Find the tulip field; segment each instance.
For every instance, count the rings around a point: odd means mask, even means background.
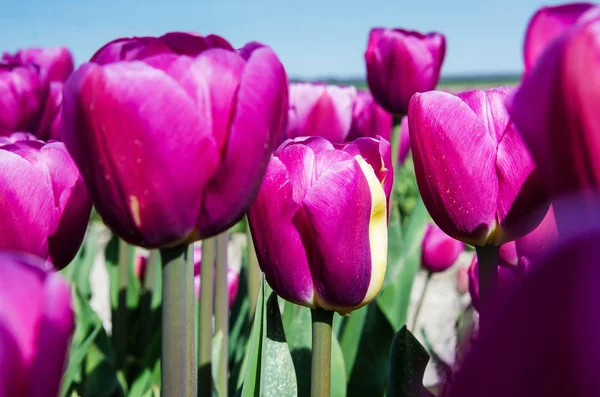
[[[69,48],[25,48],[0,58],[0,397],[224,397],[228,396],[395,397],[471,397],[600,396],[600,314],[597,309],[600,263],[596,248],[600,240],[600,7],[594,4],[574,3],[539,8],[529,21],[523,43],[523,73],[517,81],[439,84],[448,45],[444,33],[375,27],[365,37],[365,85],[291,81],[285,66],[269,44],[251,41],[236,50],[224,36],[181,32],[114,39],[98,49],[89,60],[76,66]]]

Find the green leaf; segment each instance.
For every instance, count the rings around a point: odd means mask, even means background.
[[[366,317],[368,312],[368,305],[350,313],[348,317],[342,318],[342,322],[339,330],[338,337],[342,351],[344,360],[347,379],[349,380],[356,360]]]
[[[346,397],[346,391],[347,385],[346,374],[342,349],[335,335],[332,335],[331,358],[331,397]]]
[[[389,353],[394,334],[394,328],[378,305],[373,303],[366,306],[367,313],[355,363],[352,370],[347,391],[347,395],[360,397],[369,396],[383,396],[387,387],[387,382],[389,359]]]
[[[270,298],[266,302],[265,295],[266,286],[263,277],[261,284],[250,342],[245,361],[245,375],[240,394],[242,397],[267,396],[297,396],[298,394],[293,362],[286,341],[277,298],[275,294],[271,294]]]
[[[389,258],[387,273],[388,283],[383,288],[376,301],[382,312],[386,315],[394,330],[400,329],[406,323],[413,282],[416,275],[420,267],[421,244],[427,218],[427,212],[423,204],[422,200],[419,199],[409,222],[402,245],[400,254],[398,258]]]
[[[297,376],[298,395],[302,396],[306,396],[310,395],[311,379],[312,326],[311,313],[309,308],[297,305],[290,302],[286,301],[284,305],[284,315],[289,323],[285,328],[286,337]]]
[[[217,378],[218,374],[217,373],[219,368],[221,355],[223,347],[223,333],[221,330],[213,336],[212,343],[211,354],[212,364],[211,368],[212,372],[213,394],[219,397],[224,397],[223,391],[217,387],[218,385]]]
[[[405,326],[394,336],[390,353],[389,378],[389,385],[387,393],[387,397],[418,397],[433,396],[422,384],[423,377],[429,358],[426,350]]]

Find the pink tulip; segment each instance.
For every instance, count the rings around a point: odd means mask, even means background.
[[[432,224],[427,224],[425,234],[423,238],[422,245],[421,266],[426,270],[433,273],[445,271],[452,266],[460,254],[464,249],[463,243],[450,237],[446,234],[438,227]]]
[[[52,48],[29,48],[20,50],[14,54],[5,53],[2,59],[10,63],[23,64],[34,64],[39,67],[42,79],[47,83],[56,82],[65,82],[74,69],[74,61],[72,55],[68,49],[64,47],[56,47]]]
[[[524,50],[525,68],[526,72],[530,71],[550,43],[570,27],[577,22],[582,15],[596,5],[589,3],[569,3],[556,6],[547,6],[539,9],[530,20],[525,37]]]
[[[286,137],[291,139],[304,136],[321,136],[333,143],[342,143],[346,141],[350,132],[353,114],[353,109],[357,95],[355,87],[342,87],[333,85],[305,83],[290,84],[288,121]]]
[[[418,32],[398,29],[373,28],[370,32],[368,46],[365,55],[368,85],[376,101],[388,112],[399,115],[405,115],[408,109],[410,99],[415,93],[433,90],[437,84],[440,76],[441,67],[445,56],[446,44],[444,35],[437,33],[429,33],[425,35]]]
[[[74,316],[71,306],[71,289],[58,273],[48,273],[44,268],[46,264],[37,257],[1,252],[0,260],[0,397],[38,397],[57,396],[71,338],[74,327]]]
[[[353,109],[352,124],[347,140],[350,141],[362,137],[374,137],[380,136],[390,142],[393,123],[392,115],[385,111],[382,107],[377,104],[371,94],[367,91],[358,91]]]
[[[578,23],[568,30],[550,45],[539,60],[538,65],[526,77],[509,105],[510,115],[519,129],[537,164],[545,182],[545,186],[554,200],[562,196],[575,194],[580,195],[589,203],[594,203],[600,199],[598,192],[600,185],[600,114],[597,110],[597,106],[600,102],[600,76],[597,72],[600,65],[600,12],[585,18],[585,22]]]
[[[486,91],[470,91],[455,95],[437,91],[415,95],[411,101],[408,117],[411,145],[418,187],[424,202],[435,223],[449,236],[470,244],[482,246],[487,244],[500,245],[524,236],[538,225],[547,211],[548,204],[534,161],[519,132],[511,121],[504,107],[505,98],[513,91],[509,88],[496,88]]]

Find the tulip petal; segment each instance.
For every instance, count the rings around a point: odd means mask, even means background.
[[[232,225],[239,220],[248,209],[260,187],[262,176],[266,169],[273,146],[280,138],[282,132],[285,112],[287,105],[287,79],[283,67],[274,53],[269,47],[254,50],[242,73],[235,109],[231,116],[230,130],[225,151],[221,155],[221,163],[204,191],[202,208],[197,222],[201,237],[212,235]],[[243,193],[239,194],[232,193],[243,188]]]
[[[293,189],[293,199],[296,203],[301,204],[308,190],[314,183],[316,179],[316,161],[314,152],[308,147],[304,145],[292,145],[278,152],[277,157],[286,167],[289,175],[289,179]]]
[[[496,153],[496,143],[471,108],[458,97],[442,92],[429,92],[415,95],[411,101],[409,112],[409,125],[411,145],[419,190],[425,204],[436,224],[447,234],[459,240],[474,244],[485,244],[496,223],[496,203],[499,189],[495,163]]]
[[[193,232],[203,190],[219,161],[209,117],[205,117],[209,109],[197,109],[204,104],[195,103],[176,81],[163,72],[141,62],[116,63],[100,66],[88,64],[78,70],[66,83],[63,110],[63,139],[83,174],[98,211],[108,225],[128,242],[147,247],[155,247],[179,243]],[[197,161],[199,155],[203,161]]]
[[[267,281],[282,298],[303,305],[314,307],[314,292],[312,278],[305,249],[299,233],[293,223],[293,219],[300,206],[293,199],[293,189],[287,168],[277,157],[273,157],[270,163],[262,185],[256,198],[248,213],[249,222],[258,259]]]

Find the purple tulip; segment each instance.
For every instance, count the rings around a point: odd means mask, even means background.
[[[499,245],[526,235],[538,225],[547,211],[548,205],[534,161],[518,131],[511,121],[504,107],[504,100],[513,91],[509,88],[497,88],[486,91],[470,91],[455,95],[437,91],[415,95],[411,101],[409,113],[410,139],[418,187],[424,202],[435,223],[446,233],[452,237],[470,244],[482,246],[488,244]]]
[[[74,69],[74,61],[72,55],[68,49],[64,47],[55,47],[53,48],[30,48],[20,50],[14,54],[5,53],[2,59],[10,63],[23,64],[34,64],[39,67],[41,76],[46,83],[57,82],[65,82]]]
[[[31,64],[24,65],[4,62],[0,62],[0,110],[0,129],[5,135],[17,131],[22,131],[35,132],[39,123],[40,117],[40,110],[43,106],[46,89],[42,81],[36,66]]]
[[[346,145],[334,145],[320,137],[290,139],[280,146],[272,158],[259,193],[248,214],[252,235],[260,265],[270,286],[282,298],[301,305],[347,313],[372,301],[382,286],[386,265],[387,243],[387,214],[389,197],[393,180],[390,144],[383,139],[360,138]]]
[[[446,43],[445,36],[439,33],[429,33],[425,35],[418,32],[398,29],[375,28],[370,31],[368,46],[365,55],[368,85],[376,101],[388,112],[399,115],[406,115],[410,99],[415,93],[433,90],[439,81],[440,73],[446,50]]]
[[[57,396],[71,336],[74,328],[74,317],[71,305],[71,289],[58,273],[48,273],[43,269],[45,264],[39,259],[28,255],[3,252],[0,255],[0,350],[2,359],[0,361],[0,397],[34,397]]]
[[[422,243],[422,247],[421,264],[424,269],[432,273],[443,272],[452,266],[464,249],[464,244],[461,242],[452,238],[446,234],[438,227],[432,224],[427,224]]]
[[[537,164],[544,164],[539,168],[546,183],[546,187],[554,200],[563,195],[580,194],[593,202],[598,201],[598,190],[600,183],[600,117],[596,106],[600,101],[600,79],[597,73],[600,57],[600,13],[594,17],[586,18],[586,21],[575,25],[551,44],[540,58],[538,65],[525,78],[509,106],[510,114],[523,136]]]
[[[528,26],[525,38],[524,47],[525,68],[526,72],[530,71],[534,66],[537,60],[549,44],[571,26],[576,23],[583,14],[596,5],[589,3],[569,3],[556,6],[548,6],[540,8],[531,19]]]
[[[0,249],[15,250],[29,252],[47,260],[57,268],[62,268],[69,264],[76,254],[83,240],[91,210],[91,202],[81,175],[62,142],[45,143],[37,140],[31,140],[27,134],[13,134],[13,136],[3,139],[15,141],[0,146],[0,163],[3,171],[0,175],[0,188],[2,200],[0,200]]]
[[[290,85],[287,137],[291,139],[304,136],[321,136],[334,143],[342,143],[346,141],[350,132],[353,115],[353,109],[357,95],[355,87],[344,87],[319,83],[296,83]]]
[[[596,375],[600,364],[600,347],[597,336],[600,332],[600,318],[596,303],[600,298],[598,286],[600,282],[597,248],[600,243],[600,232],[596,226],[593,230],[588,230],[564,241],[552,250],[536,268],[509,297],[498,301],[490,314],[490,321],[485,322],[460,369],[444,395],[448,397],[498,397],[595,396],[600,388],[600,378]]]
[[[538,227],[527,235],[515,241],[509,242],[502,245],[499,250],[498,285],[501,294],[505,295],[511,293],[525,275],[532,270],[532,266],[544,257],[558,239],[558,233],[554,215],[553,207],[551,206],[546,215]],[[479,305],[478,266],[477,257],[474,256],[468,272],[469,278],[469,290],[473,305],[478,311]]]
[[[157,248],[190,242],[217,234],[237,222],[247,210],[257,193],[273,149],[280,139],[287,109],[287,79],[283,67],[270,47],[253,45],[253,51],[245,50],[246,59],[236,51],[209,47],[196,56],[162,53],[137,60],[119,61],[102,65],[93,62],[85,64],[76,71],[65,85],[62,115],[64,141],[81,171],[98,212],[113,231],[129,243],[150,248]],[[182,46],[188,45],[185,37],[196,40],[198,36],[178,34]]]
[[[367,91],[358,91],[353,111],[352,122],[350,132],[347,139],[349,141],[362,137],[374,137],[380,136],[391,142],[391,133],[393,125],[393,121],[392,116],[376,103],[372,95]]]
[[[400,125],[398,153],[397,164],[399,165],[403,164],[406,160],[410,151],[410,133],[409,129],[408,116],[403,117]]]

